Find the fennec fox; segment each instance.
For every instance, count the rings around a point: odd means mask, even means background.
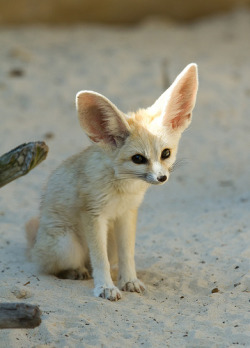
[[[92,272],[94,280],[94,295],[114,301],[121,298],[121,290],[141,293],[144,289],[143,283],[137,278],[134,257],[137,211],[147,189],[151,184],[158,185],[167,181],[176,159],[177,148],[182,133],[190,124],[198,87],[197,70],[196,64],[190,64],[182,72],[170,87],[151,107],[126,114],[122,113],[118,108],[105,97],[92,91],[80,91],[76,97],[76,102],[80,124],[93,143],[90,147],[66,160],[50,176],[42,201],[39,220],[32,220],[26,225],[30,246],[33,240],[32,257],[44,271],[62,278],[77,279],[87,279]],[[116,255],[118,250],[118,288],[113,283],[110,270]]]

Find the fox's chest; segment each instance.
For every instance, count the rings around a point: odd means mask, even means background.
[[[113,219],[125,213],[129,210],[138,209],[138,208],[142,201],[146,190],[146,186],[144,184],[143,187],[136,185],[127,188],[127,190],[123,190],[114,188],[108,197],[108,199],[104,207],[103,212],[108,219]]]

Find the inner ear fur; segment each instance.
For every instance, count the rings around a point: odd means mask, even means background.
[[[91,140],[95,142],[100,142],[118,147],[122,144],[130,133],[130,129],[124,114],[107,98],[102,95],[92,91],[79,91],[76,96],[76,104],[78,112],[78,116],[80,124]]]
[[[188,127],[191,122],[192,114],[193,109],[195,105],[197,92],[198,88],[198,80],[197,65],[193,63],[187,66],[177,77],[173,83],[160,97],[153,105],[149,108],[150,112],[160,116],[162,120],[162,124],[173,130],[182,132]]]

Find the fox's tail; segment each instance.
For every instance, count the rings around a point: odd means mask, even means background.
[[[36,240],[36,237],[39,226],[39,219],[38,217],[34,217],[27,222],[25,226],[27,241],[28,250],[28,254],[30,254],[30,251],[34,245]]]

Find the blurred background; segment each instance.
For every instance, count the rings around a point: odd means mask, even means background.
[[[0,196],[0,249],[2,262],[0,297],[13,301],[10,285],[27,284],[26,274],[32,277],[35,271],[25,258],[25,243],[24,223],[37,214],[43,186],[52,170],[67,157],[79,151],[90,143],[78,124],[75,106],[75,94],[84,88],[102,93],[125,112],[149,106],[164,92],[187,64],[197,62],[199,71],[199,90],[191,126],[182,137],[178,157],[181,163],[172,174],[168,184],[148,191],[139,213],[136,253],[138,267],[149,290],[146,304],[143,298],[129,296],[123,307],[131,321],[135,317],[148,347],[156,347],[155,338],[159,339],[159,347],[166,346],[165,336],[171,329],[169,347],[230,347],[234,345],[249,346],[246,305],[249,300],[249,279],[246,275],[249,271],[250,149],[250,0],[0,0],[0,150],[2,154],[24,142],[43,140],[49,145],[48,158],[30,173],[2,188]],[[58,294],[58,288],[44,276],[40,282],[32,278],[34,298],[43,308],[53,309],[58,298],[64,305],[59,314],[57,309],[47,317],[41,330],[26,336],[25,332],[8,331],[10,339],[2,346],[15,347],[16,341],[24,347],[30,347],[30,338],[37,347],[45,342],[54,346],[76,346],[74,339],[65,334],[65,318],[72,317],[72,297]],[[100,302],[96,302],[97,317],[101,324],[96,326],[95,312],[88,311],[93,331],[79,329],[73,337],[96,346],[110,347],[110,342],[103,344],[117,329],[120,346],[136,347],[132,322],[126,328],[126,335],[122,338],[120,327],[125,327],[125,321],[121,316],[117,326],[107,320],[105,311],[100,310]],[[89,300],[91,287],[79,286],[73,296],[80,309],[82,319],[82,293]],[[159,323],[137,317],[136,308],[140,308],[140,313],[151,313],[155,308],[156,317],[162,313]],[[184,310],[180,320],[185,328],[184,332],[173,326],[180,311],[180,300],[184,304]],[[152,322],[163,330],[152,336]],[[212,298],[210,290],[218,286],[221,291]],[[74,318],[71,326],[78,325],[79,320]],[[162,301],[157,300],[166,293]],[[59,336],[63,344],[58,343]]]
[[[77,122],[74,101],[76,93],[83,89],[94,90],[107,96],[124,112],[151,105],[160,94],[165,91],[184,67],[191,62],[196,62],[199,67],[199,78],[200,84],[195,115],[187,142],[188,147],[181,150],[184,157],[192,163],[191,171],[200,178],[202,184],[214,189],[214,176],[204,179],[211,167],[218,173],[222,187],[232,189],[237,185],[244,187],[244,180],[249,177],[245,167],[248,162],[248,153],[243,150],[250,139],[245,132],[249,131],[248,114],[250,89],[249,85],[250,27],[250,0],[212,0],[208,1],[190,0],[129,0],[125,1],[73,0],[0,0],[0,85],[1,133],[0,144],[2,153],[23,142],[34,140],[46,140],[51,150],[48,159],[42,167],[48,172],[64,158],[80,149],[88,143]],[[190,181],[190,175],[179,175],[180,182]],[[233,184],[235,177],[240,174],[245,179]],[[237,138],[238,142],[231,142],[232,137]],[[196,152],[196,161],[193,157],[192,152]],[[207,151],[211,145],[214,151]]]
[[[127,24],[136,23],[144,19],[149,16],[158,16],[170,19],[184,21],[188,21],[216,13],[230,10],[238,6],[250,5],[250,0],[212,0],[208,1],[192,0],[124,0],[120,1],[116,0],[38,0],[7,0],[0,0],[0,24],[4,25],[15,24],[47,23],[54,24],[60,24],[82,22],[97,22],[117,24]]]
[[[0,148],[3,153],[24,142],[35,140],[45,140],[51,149],[48,158],[40,168],[46,178],[48,174],[60,161],[89,143],[78,124],[74,102],[76,93],[83,89],[93,90],[105,95],[125,112],[149,106],[165,91],[185,66],[191,62],[198,63],[200,87],[192,125],[189,131],[191,135],[185,136],[186,146],[180,149],[181,154],[191,165],[176,174],[175,179],[181,183],[197,184],[193,180],[194,174],[202,186],[214,190],[215,184],[228,193],[238,185],[243,190],[249,177],[246,167],[249,153],[243,150],[249,141],[249,122],[248,117],[250,88],[249,84],[250,28],[250,0],[213,0],[209,1],[189,0],[129,0],[125,1],[73,0],[0,0],[0,93],[1,127]],[[213,168],[219,178],[207,174]],[[243,180],[234,181],[238,174]],[[231,138],[237,138],[237,142],[232,142]]]

